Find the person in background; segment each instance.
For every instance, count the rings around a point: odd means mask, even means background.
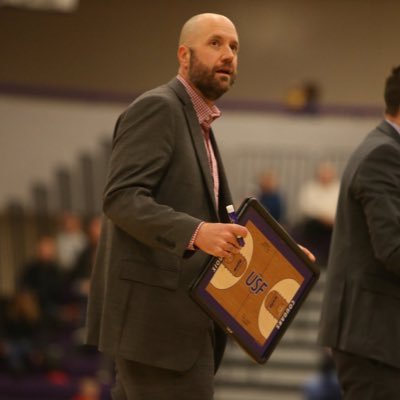
[[[77,329],[75,331],[74,336],[77,342],[82,343],[84,340],[85,331],[81,328],[84,324],[86,316],[87,303],[90,287],[90,278],[92,269],[95,261],[95,257],[100,236],[101,228],[101,216],[94,216],[89,220],[87,227],[87,243],[84,249],[78,255],[75,265],[71,271],[69,276],[69,280],[68,284],[69,288],[70,307],[71,315],[74,313],[72,321],[74,321]]]
[[[60,321],[60,304],[62,303],[65,289],[63,276],[61,274],[59,265],[57,261],[57,251],[55,239],[51,236],[43,236],[38,239],[36,250],[36,255],[22,267],[22,271],[19,282],[19,287],[30,290],[37,297],[41,311],[46,322],[50,326],[57,325]]]
[[[67,276],[75,265],[77,257],[87,244],[86,234],[83,230],[80,218],[72,212],[64,212],[60,219],[60,225],[56,235],[57,255],[58,262],[61,269],[65,274]]]
[[[340,400],[342,399],[340,386],[337,377],[334,363],[331,356],[328,351],[324,350],[321,354],[318,371],[314,376],[305,383],[303,390],[303,400]]]
[[[325,161],[318,164],[314,178],[303,185],[300,190],[299,195],[299,212],[301,220],[300,227],[301,242],[312,251],[315,255],[319,264],[325,266],[327,262],[329,254],[329,249],[334,221],[335,217],[339,191],[339,180],[334,166],[329,162]]]
[[[101,230],[101,216],[95,216],[90,219],[87,228],[87,244],[78,255],[74,266],[70,275],[71,284],[73,293],[81,297],[87,298],[89,291],[90,278],[92,269],[94,263]]]
[[[320,109],[320,105],[321,89],[320,85],[316,82],[312,80],[308,80],[306,81],[296,82],[290,87],[286,96],[284,104],[289,112],[294,113],[300,115],[314,115],[318,113]]]
[[[6,372],[19,376],[29,373],[43,371],[47,360],[45,350],[46,336],[44,328],[44,322],[39,303],[33,292],[27,289],[21,289],[16,292],[8,301],[3,304],[2,311],[0,318],[1,322],[0,333],[0,346],[3,350],[1,353]]]
[[[324,346],[331,348],[343,394],[345,400],[400,400],[400,348],[399,343],[400,321],[400,154],[400,66],[396,66],[386,80],[384,94],[386,108],[383,122],[370,132],[350,157],[342,179],[337,213],[327,271],[326,284],[321,316],[319,342]]]
[[[285,206],[282,194],[281,194],[279,186],[279,181],[276,173],[272,170],[265,170],[262,174],[259,180],[259,188],[258,199],[260,202],[278,222],[282,223],[284,221],[285,211]]]

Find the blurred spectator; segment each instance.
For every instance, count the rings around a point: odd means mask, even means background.
[[[270,213],[278,222],[283,222],[285,209],[283,198],[280,191],[278,178],[274,170],[266,170],[261,176],[259,182],[259,189],[258,198],[260,202]]]
[[[316,82],[312,81],[303,81],[305,82],[296,83],[292,85],[287,94],[285,102],[287,109],[292,112],[306,114],[314,114],[319,111],[320,91],[320,87]]]
[[[56,236],[58,261],[61,269],[67,273],[71,271],[76,262],[76,258],[86,245],[87,241],[86,236],[83,230],[80,218],[76,215],[66,211],[61,217],[60,226]]]
[[[85,246],[78,255],[74,266],[71,272],[71,278],[74,291],[82,295],[87,296],[88,294],[90,277],[98,242],[100,236],[101,224],[101,219],[99,216],[95,216],[88,222],[87,237],[87,242]]]
[[[320,363],[319,370],[315,376],[314,376],[306,383],[303,391],[304,395],[304,400],[341,400],[342,397],[339,383],[337,377],[333,360],[329,353],[325,351],[322,355]]]
[[[38,301],[35,296],[30,290],[25,289],[16,293],[13,297],[3,304],[1,319],[2,323],[1,330],[1,357],[6,371],[18,375],[30,372],[36,372],[44,368],[45,360],[44,347],[45,341],[43,319]]]
[[[299,211],[301,218],[301,223],[297,230],[298,237],[296,239],[310,249],[315,255],[319,264],[326,265],[329,253],[329,249],[338,198],[340,182],[337,177],[335,167],[329,162],[322,162],[317,167],[315,177],[304,185],[300,190],[299,197]]]
[[[100,237],[101,225],[101,217],[95,216],[89,221],[87,229],[87,243],[85,247],[78,256],[74,267],[71,272],[70,276],[71,300],[75,307],[70,309],[77,311],[77,320],[76,329],[73,336],[76,343],[82,343],[84,338],[85,331],[82,327],[85,322],[87,301],[90,287],[90,277],[98,242]]]
[[[63,284],[62,276],[56,258],[57,253],[55,239],[49,236],[43,236],[38,240],[36,253],[35,257],[22,268],[22,273],[20,281],[20,287],[31,290],[37,298],[44,317],[49,325],[59,320],[58,311],[58,306],[63,299],[64,292],[65,288]]]

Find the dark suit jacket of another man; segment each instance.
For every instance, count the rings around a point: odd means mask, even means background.
[[[400,347],[399,343],[400,331],[400,134],[384,120],[379,126],[368,135],[351,157],[343,175],[327,273],[326,291],[322,311],[320,334],[320,341],[324,345],[372,359],[400,368]]]
[[[87,343],[96,345],[100,350],[112,355],[158,367],[179,371],[186,371],[194,364],[207,336],[211,323],[210,318],[189,298],[189,288],[209,257],[201,251],[189,252],[187,246],[197,226],[202,220],[212,222],[229,222],[224,206],[232,202],[221,160],[215,142],[214,147],[219,168],[220,190],[219,211],[216,206],[212,179],[203,137],[194,108],[184,86],[175,78],[167,84],[145,93],[135,100],[119,118],[113,137],[113,146],[104,198],[104,208],[105,217],[92,278],[87,317]],[[221,356],[225,342],[223,339],[217,358]]]

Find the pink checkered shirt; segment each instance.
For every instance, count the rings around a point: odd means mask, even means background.
[[[179,75],[176,77],[184,86],[190,97],[201,127],[203,134],[204,141],[214,185],[214,193],[217,206],[218,208],[219,194],[219,182],[218,167],[217,163],[210,139],[210,134],[211,124],[216,118],[220,117],[221,113],[219,109],[214,105],[210,107],[205,101],[190,85],[184,78]]]
[[[218,209],[219,197],[219,183],[218,166],[210,138],[210,134],[211,124],[216,118],[220,117],[221,113],[219,109],[215,105],[209,106],[205,101],[182,76],[178,75],[177,78],[184,86],[187,92],[190,97],[201,127],[203,134],[204,141],[209,163],[211,173],[213,180],[213,187],[216,204]],[[200,228],[203,223],[201,223],[197,228],[189,244],[188,248],[192,249],[194,241]]]

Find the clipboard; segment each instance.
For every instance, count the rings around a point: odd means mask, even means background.
[[[245,244],[240,253],[229,260],[213,256],[191,288],[191,296],[224,330],[228,334],[257,362],[262,364],[267,361],[319,277],[319,269],[304,253],[285,230],[255,198],[246,198],[237,211],[239,223],[247,227],[249,233],[245,239]]]

